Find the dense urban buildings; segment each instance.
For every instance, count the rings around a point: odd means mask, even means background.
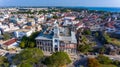
[[[63,63],[63,64],[68,66],[69,67],[68,63],[73,62],[69,65],[72,67],[77,67],[81,65],[87,67],[92,63],[94,63],[98,65],[101,64],[101,65],[105,65],[109,64],[119,66],[120,62],[120,44],[119,40],[120,32],[120,13],[114,12],[99,11],[84,9],[64,8],[61,7],[57,8],[32,8],[34,7],[26,8],[22,8],[16,7],[18,8],[0,8],[0,56],[5,57],[6,57],[9,63],[10,64],[8,65],[13,67],[17,65],[17,66],[21,66],[23,62],[27,63],[33,67],[40,67],[41,65],[46,66],[52,65],[52,61],[54,63],[55,67],[60,64],[56,61],[68,60]],[[45,58],[45,59],[42,64],[42,62],[37,63],[41,58]],[[107,62],[103,59],[101,60],[106,62],[100,62],[102,61],[98,58],[104,58],[108,60],[110,62]],[[45,62],[49,60],[50,64]],[[15,60],[20,60],[20,62],[19,62]],[[87,65],[86,62],[90,62]],[[23,60],[27,58],[28,58],[27,60]],[[36,58],[34,60],[33,57],[34,57]],[[36,54],[35,52],[34,50],[36,50]],[[54,62],[51,60],[55,60]],[[62,59],[62,60],[59,59],[63,58]],[[22,59],[19,58],[24,58]]]

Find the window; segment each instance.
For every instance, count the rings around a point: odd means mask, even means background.
[[[58,48],[57,44],[56,46],[55,44],[55,48]]]
[[[56,39],[53,41],[57,43],[59,41]]]

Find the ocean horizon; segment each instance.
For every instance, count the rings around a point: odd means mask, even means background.
[[[103,11],[112,12],[120,12],[120,7],[67,7],[70,8],[81,8],[91,10]]]
[[[79,6],[81,7],[77,6],[78,7],[74,6],[0,6],[0,8],[14,8],[18,7],[23,8],[45,8],[50,7],[54,7],[58,8],[56,7],[67,8],[81,8],[79,9],[83,8],[82,9],[94,10],[101,11],[114,12],[120,12],[120,7],[89,7]]]
[[[120,8],[118,7],[86,7],[87,9],[92,10],[104,11],[111,12],[120,12]]]

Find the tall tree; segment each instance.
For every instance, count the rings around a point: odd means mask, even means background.
[[[0,67],[9,67],[9,65],[8,61],[6,57],[0,56]]]
[[[19,45],[21,48],[25,48],[25,42],[22,41]]]
[[[3,34],[4,40],[7,40],[11,38],[11,35],[9,33],[5,33]]]
[[[33,67],[33,65],[29,63],[22,63],[17,66],[19,67]]]
[[[97,58],[100,63],[103,64],[111,64],[112,60],[109,59],[109,57],[103,55],[99,55]]]
[[[41,50],[37,48],[26,48],[28,49],[23,49],[25,50],[21,51],[21,53],[16,55],[13,59],[13,63],[17,64],[15,65],[20,65],[22,63],[34,64],[38,62],[43,58],[43,54],[42,50]]]
[[[55,53],[54,53],[49,57],[45,59],[44,63],[49,67],[60,67],[65,66],[65,65],[70,63],[71,61],[67,53],[63,52],[57,52]]]
[[[94,58],[88,58],[88,67],[100,67],[100,64],[98,60]]]
[[[32,35],[28,37],[24,36],[21,41],[20,46],[22,48],[32,48],[36,46],[35,43],[35,38],[38,36],[39,32],[35,32],[31,34]]]

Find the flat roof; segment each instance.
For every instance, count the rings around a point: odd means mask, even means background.
[[[40,32],[40,34],[34,39],[39,39],[48,40],[52,40],[54,34],[53,33],[51,34],[44,34],[44,31]]]

